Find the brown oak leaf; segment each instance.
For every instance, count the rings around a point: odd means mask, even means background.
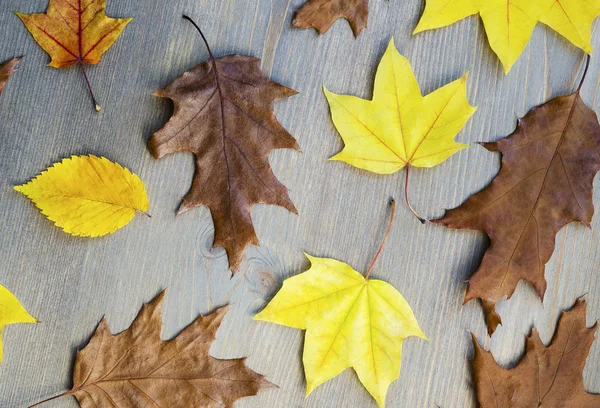
[[[297,11],[292,24],[294,27],[305,28],[315,28],[319,34],[325,34],[337,19],[344,18],[349,22],[355,37],[359,35],[363,28],[367,27],[369,0],[310,0]]]
[[[14,58],[0,65],[0,94],[1,94],[7,81],[15,72],[15,67],[23,58]]]
[[[476,355],[471,362],[478,401],[482,408],[595,408],[600,407],[600,394],[592,394],[585,391],[583,380],[583,372],[588,354],[594,339],[597,323],[590,328],[586,328],[586,302],[580,299],[569,312],[564,312],[559,321],[556,334],[548,347],[544,346],[537,331],[533,330],[526,342],[526,352],[522,359],[514,368],[507,370],[498,365],[491,353],[484,350],[472,335]]]
[[[263,377],[246,367],[244,358],[227,360],[210,357],[209,350],[228,308],[223,307],[204,317],[199,317],[172,340],[162,341],[160,337],[162,324],[161,310],[164,291],[148,304],[144,305],[139,314],[128,329],[116,335],[112,335],[107,322],[103,319],[87,346],[77,353],[73,375],[73,388],[69,391],[34,405],[35,406],[66,395],[74,395],[82,408],[112,407],[117,408],[152,408],[161,407],[178,408],[201,407],[213,408],[234,407],[235,401],[243,397],[256,395],[261,390],[276,387]]]
[[[521,279],[529,280],[542,300],[546,289],[545,266],[554,251],[556,234],[564,225],[577,220],[589,226],[594,210],[592,199],[593,180],[600,167],[600,127],[595,113],[584,104],[578,91],[571,95],[559,97],[529,112],[518,124],[516,131],[508,137],[497,142],[483,144],[489,151],[502,153],[502,165],[499,173],[488,187],[471,197],[458,208],[447,211],[444,217],[434,222],[453,228],[480,230],[488,235],[491,242],[476,273],[470,278],[464,302],[477,298],[482,298],[489,332],[493,333],[501,320],[495,309],[495,303],[505,296],[511,297]]]
[[[227,252],[231,269],[234,274],[239,268],[247,244],[259,245],[251,217],[252,207],[256,204],[272,204],[281,206],[294,213],[298,213],[289,196],[287,188],[276,179],[268,162],[270,152],[276,149],[289,148],[300,150],[296,141],[278,122],[272,110],[273,102],[296,94],[295,91],[268,79],[261,72],[259,59],[247,56],[233,55],[215,59],[210,51],[210,60],[191,69],[165,88],[156,92],[156,96],[172,99],[175,111],[167,124],[149,139],[149,148],[156,159],[172,153],[186,151],[194,153],[196,169],[191,188],[180,206],[179,214],[201,205],[210,207],[215,227],[214,246],[223,246]]]

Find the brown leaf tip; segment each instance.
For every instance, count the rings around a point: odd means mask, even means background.
[[[268,389],[279,389],[280,387],[276,384],[272,383],[266,379],[266,377],[261,375],[260,378],[259,382],[261,387],[261,389],[265,390]]]
[[[9,78],[16,72],[15,69],[16,65],[21,61],[23,57],[17,57],[19,58],[14,58],[5,62],[5,63],[0,64],[0,94],[1,94],[6,83]]]

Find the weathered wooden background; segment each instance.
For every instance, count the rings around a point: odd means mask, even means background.
[[[48,0],[2,0],[0,7],[0,61],[24,54],[25,58],[0,99],[0,282],[14,292],[41,324],[10,326],[4,333],[4,359],[0,365],[0,407],[23,407],[68,389],[75,350],[84,345],[104,314],[115,333],[127,328],[142,304],[167,287],[163,337],[169,339],[199,315],[228,302],[233,304],[212,349],[213,356],[225,358],[249,356],[248,365],[281,387],[238,402],[237,407],[376,407],[351,370],[324,384],[306,400],[301,356],[303,332],[251,320],[285,278],[304,271],[309,265],[302,252],[345,260],[360,271],[368,266],[383,234],[389,196],[402,198],[404,173],[381,177],[327,159],[341,149],[341,140],[333,127],[321,87],[370,99],[375,69],[392,35],[400,52],[409,58],[425,94],[470,71],[468,97],[480,109],[457,138],[475,147],[462,151],[435,169],[415,171],[411,191],[415,207],[432,219],[487,185],[499,169],[499,157],[474,144],[503,138],[515,128],[517,118],[548,99],[573,92],[582,71],[583,53],[541,24],[536,28],[531,42],[509,76],[505,77],[498,59],[489,49],[481,21],[474,16],[442,30],[411,36],[424,5],[424,0],[371,0],[369,27],[355,40],[347,23],[340,20],[321,38],[312,30],[291,29],[292,15],[304,0],[110,0],[108,15],[135,18],[101,63],[88,70],[104,112],[93,112],[79,69],[60,71],[46,66],[49,60],[12,11],[44,12]],[[559,312],[585,293],[588,300],[588,325],[600,317],[600,217],[595,217],[591,230],[573,223],[558,234],[555,253],[547,267],[548,290],[543,306],[528,284],[521,283],[514,297],[498,307],[505,323],[490,340],[486,335],[481,309],[474,301],[461,307],[466,279],[473,273],[488,243],[484,234],[419,224],[401,204],[391,235],[374,275],[393,284],[407,298],[430,341],[406,340],[401,377],[389,388],[388,407],[474,407],[468,360],[472,348],[468,331],[473,331],[503,365],[510,366],[522,355],[525,336],[534,323],[547,343],[552,337]],[[223,249],[211,249],[212,223],[208,209],[199,209],[175,218],[175,211],[194,174],[192,155],[179,154],[155,161],[144,143],[168,119],[173,107],[151,94],[208,57],[197,31],[180,17],[184,12],[195,18],[205,32],[217,57],[236,52],[261,58],[264,73],[301,93],[276,105],[279,121],[296,137],[304,152],[277,151],[270,158],[276,175],[287,186],[300,213],[299,217],[275,206],[257,206],[252,215],[262,246],[248,250],[241,272],[231,279]],[[74,238],[51,225],[28,200],[11,189],[67,155],[87,153],[105,156],[130,168],[145,181],[151,202],[152,220],[141,216],[112,236],[94,240]],[[584,373],[587,390],[600,393],[600,347],[595,342]],[[598,110],[599,58],[595,57],[583,90],[584,100]],[[47,407],[76,407],[71,397],[49,403]],[[600,185],[596,181],[594,203],[599,206]]]

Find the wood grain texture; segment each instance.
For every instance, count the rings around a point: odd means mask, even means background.
[[[231,301],[233,305],[211,350],[217,358],[249,357],[247,365],[281,387],[240,401],[236,407],[369,407],[375,404],[350,370],[320,387],[306,400],[301,355],[303,332],[250,319],[275,292],[283,279],[309,267],[302,252],[344,260],[360,271],[367,267],[383,234],[388,197],[402,197],[404,173],[379,177],[327,159],[342,147],[331,121],[321,84],[336,92],[370,98],[375,69],[392,35],[400,52],[408,57],[426,94],[471,70],[468,95],[479,110],[456,140],[473,145],[434,169],[417,170],[412,174],[412,203],[428,218],[437,217],[489,183],[498,170],[500,157],[474,144],[479,141],[495,141],[513,132],[518,117],[552,97],[573,93],[582,70],[583,54],[552,31],[539,24],[528,47],[507,78],[487,43],[480,20],[471,17],[444,29],[411,36],[424,4],[422,0],[371,0],[368,26],[355,41],[347,22],[340,20],[322,37],[313,30],[291,29],[293,13],[305,0],[112,0],[107,6],[109,17],[135,17],[100,64],[88,69],[104,112],[93,112],[79,69],[57,70],[46,66],[49,60],[11,10],[29,13],[45,11],[47,0],[4,0],[0,6],[0,60],[25,56],[0,98],[0,280],[42,324],[11,326],[4,331],[4,359],[0,367],[0,407],[19,408],[68,389],[75,350],[86,343],[104,314],[113,330],[126,329],[142,305],[166,287],[163,338],[171,338],[199,315]],[[475,404],[468,361],[473,349],[467,330],[472,330],[504,367],[521,357],[527,331],[535,323],[544,342],[550,341],[559,313],[585,293],[588,300],[588,325],[600,317],[600,216],[594,218],[591,230],[573,223],[558,233],[555,252],[546,269],[548,288],[543,306],[530,285],[521,283],[512,299],[497,306],[505,324],[488,340],[480,307],[473,302],[461,307],[468,276],[476,269],[488,242],[481,233],[451,230],[437,225],[420,225],[401,205],[391,236],[373,275],[394,285],[407,298],[430,341],[406,341],[400,379],[392,384],[388,396],[388,407],[469,407]],[[166,121],[172,109],[169,102],[150,95],[209,56],[195,30],[180,18],[184,12],[199,21],[217,57],[237,53],[263,58],[263,71],[276,81],[302,93],[276,104],[277,118],[298,141],[304,153],[285,150],[274,152],[270,157],[276,176],[288,187],[299,217],[275,206],[257,206],[252,215],[262,247],[249,249],[239,274],[231,280],[223,248],[211,249],[213,231],[209,212],[205,207],[174,217],[180,198],[186,193],[193,174],[193,157],[182,153],[155,161],[144,143]],[[72,154],[101,154],[128,167],[144,180],[150,197],[152,220],[141,216],[113,236],[93,240],[70,237],[50,224],[27,200],[12,190],[54,162]],[[584,374],[587,390],[600,393],[600,346],[595,341]],[[598,111],[600,61],[595,57],[582,94],[584,101]],[[76,407],[75,400],[64,399],[46,407]],[[600,205],[600,184],[596,179],[594,203]],[[600,47],[600,36],[595,34],[594,44]]]

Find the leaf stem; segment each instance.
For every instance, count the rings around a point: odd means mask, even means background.
[[[581,91],[583,85],[587,75],[590,64],[590,62],[591,58],[589,54],[586,54],[586,62],[585,67],[582,78],[581,77],[580,83],[577,89],[577,92]]]
[[[214,56],[207,40],[205,36],[199,26],[187,15],[183,15],[183,18],[187,20],[192,23],[197,30],[201,36],[203,40],[208,51],[211,63],[213,67],[216,85],[219,95],[221,101],[221,105],[223,132],[225,128],[224,117],[224,113],[223,98],[222,91],[220,85],[218,71],[216,62],[216,58]]]
[[[413,208],[410,203],[409,200],[408,192],[409,180],[409,171],[410,167],[408,164],[406,167],[406,171],[405,192],[405,200],[408,207],[414,216],[419,220],[421,224],[425,224],[425,220],[421,217],[418,214]]]
[[[395,200],[391,198],[390,202],[391,208],[391,213],[389,223],[383,240],[365,276],[365,280],[368,280],[374,266],[380,255],[389,236],[395,214]]]
[[[47,402],[66,396],[72,394],[73,390],[71,390],[69,391],[63,392],[63,393],[50,398],[46,399],[28,407],[29,408],[33,408],[41,405]]]
[[[197,30],[201,36],[204,42],[209,54],[210,58],[213,63],[213,65],[215,68],[215,73],[216,71],[216,64],[215,62],[216,60],[212,52],[208,42],[205,36],[202,31],[199,27],[189,16],[185,15],[182,17],[192,23]]]
[[[225,110],[223,92],[220,83],[218,69],[216,59],[213,54],[208,42],[200,27],[187,15],[183,15],[184,19],[192,23],[202,37],[209,54],[215,78],[215,83],[219,98],[221,115],[221,126],[223,149],[223,155],[226,163],[228,163],[227,151],[225,146],[225,142],[227,139],[226,130]],[[231,185],[228,184],[229,199],[228,204],[230,212],[231,210]]]
[[[97,102],[90,82],[85,69],[84,64],[81,60],[79,63],[83,74],[92,99],[92,101],[94,105],[97,112],[101,112],[102,108]]]

